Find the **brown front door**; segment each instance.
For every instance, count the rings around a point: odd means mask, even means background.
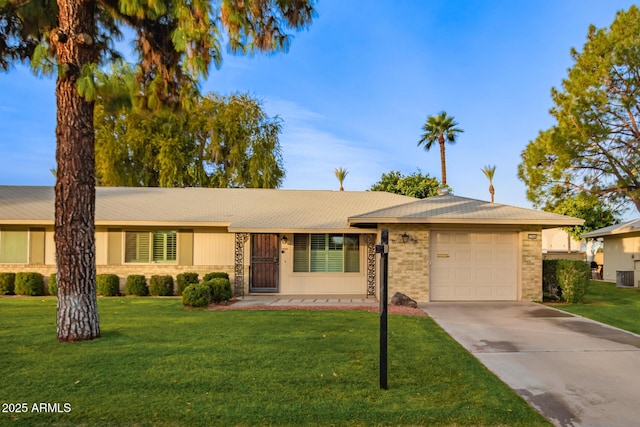
[[[250,292],[278,292],[279,255],[278,234],[251,234],[251,270]]]

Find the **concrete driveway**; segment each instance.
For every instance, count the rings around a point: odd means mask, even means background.
[[[558,426],[640,426],[640,336],[534,303],[520,302],[440,302],[420,305],[443,329],[528,402],[533,407]]]

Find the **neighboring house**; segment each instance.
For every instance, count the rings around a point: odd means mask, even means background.
[[[550,228],[542,230],[542,245],[543,257],[546,259],[565,259],[586,260],[586,255],[582,248],[582,242],[574,238],[563,228]]]
[[[279,293],[285,295],[353,295],[377,297],[379,292],[378,257],[375,252],[382,228],[389,228],[389,296],[399,290],[420,301],[457,300],[540,300],[542,276],[541,230],[545,228],[582,224],[582,220],[554,214],[449,195],[444,195],[421,200],[384,192],[353,192],[257,189],[148,188],[98,187],[96,191],[96,260],[98,273],[116,273],[123,282],[128,274],[169,274],[174,276],[181,272],[227,271],[231,276],[236,294],[257,293]],[[52,187],[0,186],[0,272],[37,271],[46,275],[55,272],[55,253],[53,239],[54,195]]]
[[[640,287],[640,219],[636,219],[624,223],[603,228],[585,234],[581,237],[586,238],[602,239],[604,243],[603,274],[603,280],[615,282],[621,286],[629,286]]]

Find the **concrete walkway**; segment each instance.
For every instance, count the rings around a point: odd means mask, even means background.
[[[619,427],[640,425],[640,336],[580,317],[534,303],[487,302],[453,303],[429,303],[420,305],[441,327],[536,409],[558,426],[614,426]]]
[[[232,305],[237,306],[334,306],[338,307],[345,306],[367,306],[378,307],[379,301],[373,297],[368,298],[361,295],[299,295],[263,294],[261,295],[248,295],[244,297],[239,297],[237,301]]]

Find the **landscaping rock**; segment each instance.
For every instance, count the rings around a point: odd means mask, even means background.
[[[417,308],[417,302],[406,295],[402,293],[398,292],[396,292],[391,299],[390,303],[391,305],[400,306],[405,306],[413,308]]]

